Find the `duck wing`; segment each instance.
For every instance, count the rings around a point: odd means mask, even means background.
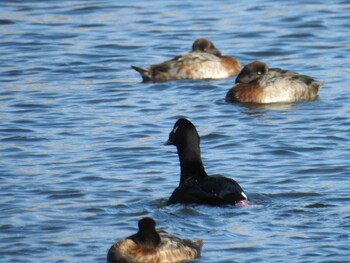
[[[167,203],[168,205],[173,204],[179,203],[188,204],[203,204],[216,205],[220,205],[221,201],[221,198],[209,192],[204,191],[202,188],[201,184],[196,180],[191,180],[184,183],[183,183],[176,188],[173,192]]]
[[[272,73],[277,76],[277,75],[282,76],[283,74],[283,77],[292,80],[296,80],[305,83],[306,85],[310,85],[315,79],[312,77],[307,75],[303,75],[296,72],[289,71],[278,68],[271,68],[270,70],[269,68],[269,73]]]
[[[202,190],[208,193],[210,193],[220,198],[221,199],[223,204],[234,204],[239,201],[248,199],[247,198],[247,197],[240,185],[234,180],[229,178],[217,176],[208,176],[203,180],[202,185]]]
[[[247,199],[242,188],[241,188],[237,182],[231,179],[223,177],[207,177],[201,181],[195,180],[190,180],[185,182],[175,189],[168,201],[168,204],[184,203],[191,204],[205,204],[217,206],[228,204],[235,205],[239,201]]]

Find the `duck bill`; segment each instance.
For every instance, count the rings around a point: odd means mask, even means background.
[[[164,141],[164,145],[173,145],[173,142],[169,140],[168,139],[165,143]]]
[[[222,55],[220,51],[215,47],[211,50],[211,53],[219,57],[223,56]]]

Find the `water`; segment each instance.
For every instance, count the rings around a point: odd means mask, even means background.
[[[204,239],[203,255],[195,262],[349,262],[350,198],[349,194],[350,118],[350,44],[349,16],[350,5],[348,1],[271,1],[126,1],[4,1],[0,2],[0,121],[0,262],[105,262],[106,252],[112,243],[135,232],[138,220],[144,216],[152,216],[160,227],[183,237]],[[256,107],[225,103],[224,96],[234,82],[234,78],[216,81],[183,81],[155,84],[142,84],[139,74],[130,69],[130,65],[144,66],[161,61],[190,50],[193,40],[206,36],[225,54],[235,56],[243,65],[255,60],[261,60],[273,67],[279,67],[311,75],[325,82],[318,101]],[[179,165],[175,147],[162,146],[179,116],[189,118],[197,127],[200,134],[203,161],[209,174],[219,174],[236,179],[245,190],[253,205],[248,207],[165,206],[165,202],[179,182]]]

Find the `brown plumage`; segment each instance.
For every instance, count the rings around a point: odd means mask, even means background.
[[[159,64],[150,65],[150,66],[144,69],[136,66],[130,66],[140,73],[144,82],[159,82],[175,80],[192,80],[215,79],[227,78],[238,74],[241,69],[240,63],[235,58],[227,56],[222,56],[220,51],[216,48],[212,42],[207,39],[200,38],[195,41],[192,46],[192,51],[175,57],[172,59]]]
[[[231,102],[256,103],[270,103],[287,102],[315,100],[318,96],[318,92],[324,82],[315,82],[313,77],[299,74],[295,72],[291,72],[277,68],[273,68],[269,69],[265,63],[259,61],[255,61],[245,66],[237,77],[235,85],[226,93],[226,101]]]
[[[107,259],[109,263],[136,263],[140,262],[145,263],[179,262],[190,260],[200,256],[202,245],[202,240],[197,240],[195,241],[187,239],[181,239],[175,236],[162,231],[156,231],[155,226],[156,224],[154,220],[146,217],[139,221],[139,231],[133,235],[112,245],[107,254]]]

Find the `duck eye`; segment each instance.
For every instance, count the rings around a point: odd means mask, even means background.
[[[259,75],[261,75],[263,73],[260,71],[256,73]]]
[[[176,133],[176,132],[178,128],[178,126],[175,126],[172,132],[175,133]]]

